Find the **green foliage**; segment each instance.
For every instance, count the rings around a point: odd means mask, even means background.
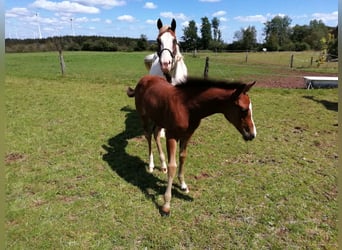
[[[191,20],[188,26],[183,28],[183,33],[184,35],[182,37],[183,42],[182,43],[182,48],[192,51],[198,48],[199,38],[197,34],[197,31],[198,29],[194,20]]]
[[[201,17],[202,22],[200,30],[201,34],[201,39],[200,41],[201,49],[205,49],[203,50],[209,49],[210,41],[212,40],[211,25],[211,24],[208,18],[207,17],[203,17],[202,19]]]
[[[264,27],[266,45],[269,49],[270,50],[285,50],[285,48],[290,40],[290,34],[291,32],[290,25],[292,21],[288,16],[280,17],[282,16],[275,16],[271,21],[267,21],[265,24],[265,29]]]
[[[253,26],[249,26],[246,28],[241,28],[240,31],[235,32],[235,33],[234,37],[236,38],[240,48],[238,49],[245,50],[253,50],[255,49],[257,45],[257,41],[256,36],[257,38],[257,33],[255,27]]]
[[[140,39],[137,42],[137,44],[134,50],[137,51],[143,51],[147,50],[148,46],[148,44],[147,37],[145,35],[141,35]]]
[[[143,63],[145,53],[65,52],[65,59],[68,71],[64,78],[59,75],[57,53],[44,53],[6,54],[5,108],[6,112],[5,157],[6,201],[6,249],[250,249],[337,249],[337,171],[338,167],[337,144],[337,90],[274,89],[254,88],[249,93],[253,103],[253,113],[258,133],[257,138],[251,143],[244,142],[238,132],[219,114],[204,119],[190,142],[186,164],[186,179],[190,188],[190,194],[182,194],[175,180],[171,218],[161,218],[157,206],[162,203],[162,196],[165,191],[167,177],[157,169],[153,174],[146,173],[147,145],[142,133],[140,122],[135,112],[134,100],[127,97],[125,91],[128,86],[134,86],[139,78],[146,73]],[[203,54],[196,58],[184,56],[191,75],[202,76],[205,56],[210,56],[210,74],[214,77],[240,79],[247,76],[273,76],[279,66],[288,64],[288,53],[253,54],[259,60],[248,65],[239,62],[240,53]]]

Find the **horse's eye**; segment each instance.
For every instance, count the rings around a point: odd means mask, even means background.
[[[241,111],[242,116],[247,116],[248,114],[249,109],[242,108]]]

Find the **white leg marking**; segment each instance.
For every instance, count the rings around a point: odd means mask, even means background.
[[[151,174],[153,172],[154,168],[154,160],[152,152],[149,157],[149,170],[148,170]]]
[[[253,116],[252,112],[253,114],[252,109],[252,104],[250,101],[249,107],[251,114],[251,119],[253,124],[253,128],[254,136],[258,135],[257,134],[257,133],[255,125],[253,118]]]

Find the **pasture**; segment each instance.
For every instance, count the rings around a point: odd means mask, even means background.
[[[297,54],[305,62],[289,70],[289,53],[250,54],[248,64],[244,63],[244,54],[201,54],[197,57],[186,54],[185,59],[190,75],[202,76],[205,56],[210,55],[209,77],[229,79],[257,80],[257,85],[249,92],[253,105],[253,114],[257,129],[257,136],[254,141],[246,143],[236,129],[219,114],[204,119],[189,143],[187,160],[185,164],[185,177],[190,189],[190,194],[183,194],[176,180],[174,184],[171,217],[161,217],[157,207],[162,204],[167,181],[166,175],[157,169],[151,174],[146,171],[148,159],[146,142],[143,136],[140,122],[135,112],[134,100],[127,97],[126,88],[135,85],[142,75],[147,74],[143,61],[145,53],[95,53],[72,52],[65,53],[66,75],[62,77],[59,70],[58,53],[6,54],[5,108],[6,118],[5,145],[6,211],[6,249],[325,249],[337,249],[337,99],[337,89],[317,89],[313,90],[258,87],[258,78],[292,75],[300,77],[308,72],[337,73],[337,65],[326,65],[319,68],[309,68],[306,61],[311,52]]]

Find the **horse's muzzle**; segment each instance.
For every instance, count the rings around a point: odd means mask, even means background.
[[[256,136],[257,135],[253,132],[249,132],[245,130],[243,130],[242,136],[243,134],[243,139],[246,141],[250,141],[254,139]]]
[[[253,134],[249,134],[247,135],[243,135],[243,139],[246,141],[250,141],[254,139],[255,137],[255,135]]]

